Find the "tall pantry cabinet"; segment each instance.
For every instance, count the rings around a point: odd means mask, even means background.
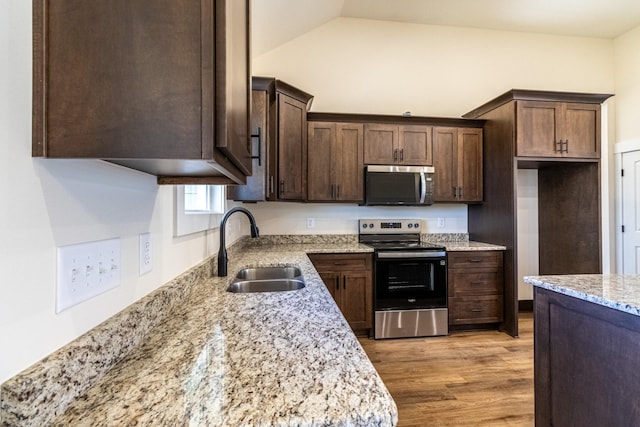
[[[503,261],[504,271],[504,318],[501,328],[512,336],[518,336],[517,205],[517,169],[538,169],[539,274],[568,274],[601,273],[600,150],[600,104],[612,95],[522,90],[512,90],[466,114],[465,118],[484,119],[484,203],[468,206],[468,226],[470,239],[507,246]]]

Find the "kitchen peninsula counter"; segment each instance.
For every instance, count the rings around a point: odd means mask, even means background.
[[[1,385],[0,425],[40,426],[45,425],[121,425],[130,423],[176,425],[306,425],[392,426],[397,422],[397,410],[394,402],[308,258],[306,253],[373,253],[373,248],[357,243],[357,235],[315,236],[264,236],[257,239],[244,239],[229,248],[229,277],[218,278],[215,257],[204,261]],[[234,294],[224,291],[236,272],[243,267],[270,266],[296,265],[301,268],[307,284],[302,290],[270,293]],[[475,242],[457,242],[473,251]]]
[[[193,287],[182,303],[146,334],[139,344],[101,375],[94,375],[93,383],[77,397],[68,391],[83,384],[78,364],[95,364],[114,359],[115,348],[100,345],[101,356],[85,350],[93,342],[105,340],[104,334],[119,337],[136,334],[130,318],[89,332],[101,335],[78,338],[85,343],[62,349],[2,385],[2,422],[8,425],[118,425],[299,426],[347,425],[352,426],[394,426],[397,421],[397,407],[308,258],[306,252],[372,252],[371,248],[351,242],[267,244],[229,249],[229,278],[209,277],[196,283],[181,285]],[[307,286],[297,291],[244,294],[228,293],[225,289],[237,271],[245,266],[300,266]],[[143,301],[153,312],[146,315],[161,317],[166,305]]]
[[[536,425],[636,425],[640,417],[637,392],[640,379],[640,275],[596,274],[524,277],[526,282],[534,285],[534,345]]]

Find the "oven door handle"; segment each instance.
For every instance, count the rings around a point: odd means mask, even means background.
[[[408,258],[417,259],[422,258],[426,259],[437,258],[443,258],[446,256],[446,252],[442,251],[427,252],[409,251],[395,251],[391,252],[377,252],[377,259],[389,259]]]
[[[426,182],[425,173],[420,171],[421,189],[420,200],[419,204],[423,204],[425,203],[426,195]]]

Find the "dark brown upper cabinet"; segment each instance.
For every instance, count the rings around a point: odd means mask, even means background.
[[[251,125],[253,145],[253,175],[247,178],[246,185],[232,185],[227,188],[227,197],[231,200],[249,202],[286,200],[305,201],[307,194],[307,153],[307,143],[306,118],[313,96],[273,77],[253,77]]]
[[[600,104],[593,104],[537,101],[517,101],[516,156],[587,158],[600,158]]]
[[[432,150],[432,130],[431,126],[378,124],[365,124],[364,133],[364,164],[378,164],[387,165],[391,164],[404,165],[422,165],[429,166],[433,165]]]
[[[433,145],[435,170],[434,191],[434,202],[481,202],[483,197],[483,150],[482,129],[474,128],[435,127],[433,131],[434,137]]]
[[[363,124],[354,123],[316,122],[308,121],[308,201],[328,201],[363,202]]]
[[[247,177],[246,185],[227,185],[227,198],[236,201],[252,202],[277,200],[277,193],[276,189],[277,177],[277,125],[276,121],[277,111],[275,84],[275,78],[263,77],[252,77],[252,103],[251,122],[253,163],[252,168],[253,174]]]
[[[276,87],[278,114],[278,200],[305,201],[307,197],[307,113],[312,101],[312,96],[284,82],[277,80]]]
[[[152,3],[139,0],[93,0],[89,2],[33,0],[33,156],[52,158],[92,158],[101,159],[156,175],[160,184],[185,183],[242,183],[251,172],[250,107],[250,45],[249,0],[159,0]]]

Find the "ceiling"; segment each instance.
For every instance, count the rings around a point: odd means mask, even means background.
[[[612,39],[640,25],[640,0],[635,0],[252,0],[253,54],[258,56],[331,20],[340,17],[381,20],[421,24],[455,26],[500,30]]]

